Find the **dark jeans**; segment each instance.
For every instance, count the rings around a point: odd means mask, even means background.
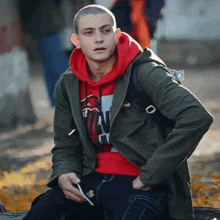
[[[113,220],[168,220],[167,197],[167,193],[164,186],[154,186],[152,190],[148,191],[138,190],[134,190],[132,186],[132,182],[136,177],[107,175],[102,175],[93,173],[81,178],[81,184],[84,194],[90,190],[94,190],[95,194],[95,198],[91,200],[94,202],[95,206],[91,206],[88,202],[82,204],[74,202],[66,198],[59,187],[52,188],[45,193],[36,198],[32,205],[31,209],[23,220],[36,220],[40,219],[53,220],[65,220],[69,219],[76,220],[103,220],[101,219]]]
[[[43,38],[38,41],[38,50],[40,54],[42,60],[42,64],[44,76],[46,81],[47,89],[49,95],[51,106],[55,106],[54,93],[55,85],[58,80],[62,74],[62,73],[66,71],[69,66],[69,59],[64,50],[62,45],[61,38],[61,33],[55,33],[47,37]]]

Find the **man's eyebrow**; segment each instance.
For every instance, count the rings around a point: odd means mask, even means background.
[[[113,26],[109,24],[105,24],[107,25],[104,25],[98,28],[98,29],[102,29],[106,27],[111,27]],[[91,27],[91,29],[89,26],[88,28],[84,28],[83,31],[88,30],[94,30],[96,29]]]
[[[90,30],[94,30],[96,28],[88,28],[90,27],[82,29],[82,31]]]
[[[113,26],[109,24],[105,24],[107,25],[104,25],[98,29],[102,29],[106,27],[111,27]]]

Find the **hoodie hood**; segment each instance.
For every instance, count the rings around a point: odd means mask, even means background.
[[[122,33],[116,46],[117,54],[117,59],[111,71],[104,76],[97,82],[91,80],[89,75],[87,63],[86,59],[81,49],[76,49],[75,48],[70,57],[70,66],[72,71],[75,76],[83,82],[85,82],[89,85],[94,86],[98,86],[115,81],[119,77],[124,74],[129,65],[134,61],[138,54],[142,52],[142,49],[140,45],[132,38],[128,35],[124,33]]]
[[[136,60],[135,60],[133,64],[136,65],[142,64],[143,63],[154,62],[161,65],[165,67],[166,65],[151,49],[147,48],[145,48],[144,52],[140,54]]]

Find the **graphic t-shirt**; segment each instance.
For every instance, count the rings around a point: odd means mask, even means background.
[[[83,116],[87,127],[87,131],[90,138],[92,142],[97,148],[97,152],[102,152],[111,151],[110,141],[109,139],[111,110],[114,90],[114,86],[113,84],[101,87],[97,89],[96,87],[89,87],[87,83],[82,83],[80,87],[80,97]]]

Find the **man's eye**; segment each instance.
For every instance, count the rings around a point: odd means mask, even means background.
[[[92,31],[86,31],[88,32],[84,32],[84,35],[92,35]]]
[[[111,30],[109,29],[105,29],[104,28],[103,33],[107,34],[111,32]]]

